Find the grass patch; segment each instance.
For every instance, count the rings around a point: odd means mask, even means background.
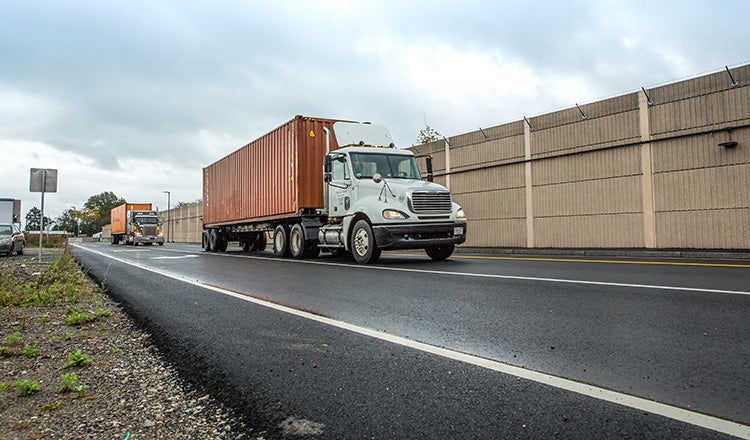
[[[99,309],[93,312],[82,312],[75,309],[71,309],[68,314],[67,319],[67,324],[71,326],[81,325],[87,323],[96,321],[105,317],[108,317],[112,315],[112,311],[104,309]]]
[[[6,345],[11,346],[19,346],[23,344],[23,339],[20,333],[21,332],[17,332],[17,331],[6,337]]]
[[[84,297],[92,293],[93,287],[86,283],[85,277],[82,273],[80,267],[70,253],[66,250],[41,271],[35,280],[18,280],[15,274],[9,269],[0,274],[0,307],[20,307],[53,306],[63,299],[74,305]]]
[[[60,409],[62,407],[62,403],[58,402],[54,402],[42,406],[39,410],[39,413],[42,414]]]
[[[40,352],[38,348],[37,348],[35,343],[35,345],[29,346],[26,347],[23,352],[23,357],[27,359],[30,359],[35,358],[40,356]]]

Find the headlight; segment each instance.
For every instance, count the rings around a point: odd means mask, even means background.
[[[457,212],[456,213],[456,218],[459,219],[466,219],[466,216],[464,211],[463,208],[459,208]]]
[[[406,219],[410,217],[406,214],[402,212],[395,210],[389,209],[383,211],[382,214],[385,219],[393,220],[394,219]]]
[[[0,244],[9,244],[11,243],[11,239],[9,238],[3,238],[1,239],[0,240]]]

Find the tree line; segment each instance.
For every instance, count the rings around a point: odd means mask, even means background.
[[[64,231],[71,235],[78,236],[89,236],[101,231],[104,226],[110,224],[110,217],[111,209],[125,203],[124,199],[116,196],[113,192],[107,191],[99,194],[90,196],[86,203],[80,208],[72,207],[66,210],[59,216],[53,219],[45,215],[41,220],[41,210],[34,206],[26,215],[26,231],[39,231],[42,220],[45,230],[49,227],[52,231]]]
[[[80,208],[71,207],[54,219],[45,215],[43,220],[44,230],[62,231],[74,236],[89,236],[102,231],[102,228],[111,223],[111,210],[115,207],[126,203],[125,199],[119,197],[110,191],[90,196],[86,203]],[[33,232],[40,230],[41,210],[34,206],[26,215],[25,230]],[[179,202],[172,209],[177,209],[192,204],[187,202]]]

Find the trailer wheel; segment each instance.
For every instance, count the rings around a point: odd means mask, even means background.
[[[263,231],[258,234],[252,246],[252,250],[260,252],[265,250],[267,246],[267,242],[266,233]]]
[[[226,252],[226,251],[228,247],[228,242],[225,236],[219,231],[217,234],[218,236],[218,240],[217,251],[220,252]]]
[[[219,234],[217,229],[211,229],[209,235],[209,241],[210,251],[214,252],[218,252],[219,250],[219,241],[220,239]]]
[[[204,251],[209,252],[211,249],[210,245],[209,232],[208,230],[204,230],[202,234],[202,247]]]
[[[280,223],[274,230],[273,251],[275,256],[280,257],[287,257],[290,255],[289,236],[289,230],[287,226]]]
[[[437,261],[444,260],[451,256],[454,250],[455,245],[446,245],[442,246],[436,246],[426,247],[425,251],[430,258]]]
[[[377,262],[382,251],[376,245],[373,232],[369,223],[365,220],[358,220],[353,228],[352,237],[352,244],[351,248],[355,261],[361,264],[369,264]]]

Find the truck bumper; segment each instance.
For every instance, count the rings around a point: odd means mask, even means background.
[[[453,222],[449,223],[429,223],[382,225],[372,225],[373,231],[378,248],[385,250],[412,249],[424,248],[429,246],[454,245],[464,243],[466,239],[466,222]]]
[[[164,242],[164,237],[162,236],[138,236],[133,238],[133,241],[135,245],[142,244],[152,244],[156,243],[163,244]]]

